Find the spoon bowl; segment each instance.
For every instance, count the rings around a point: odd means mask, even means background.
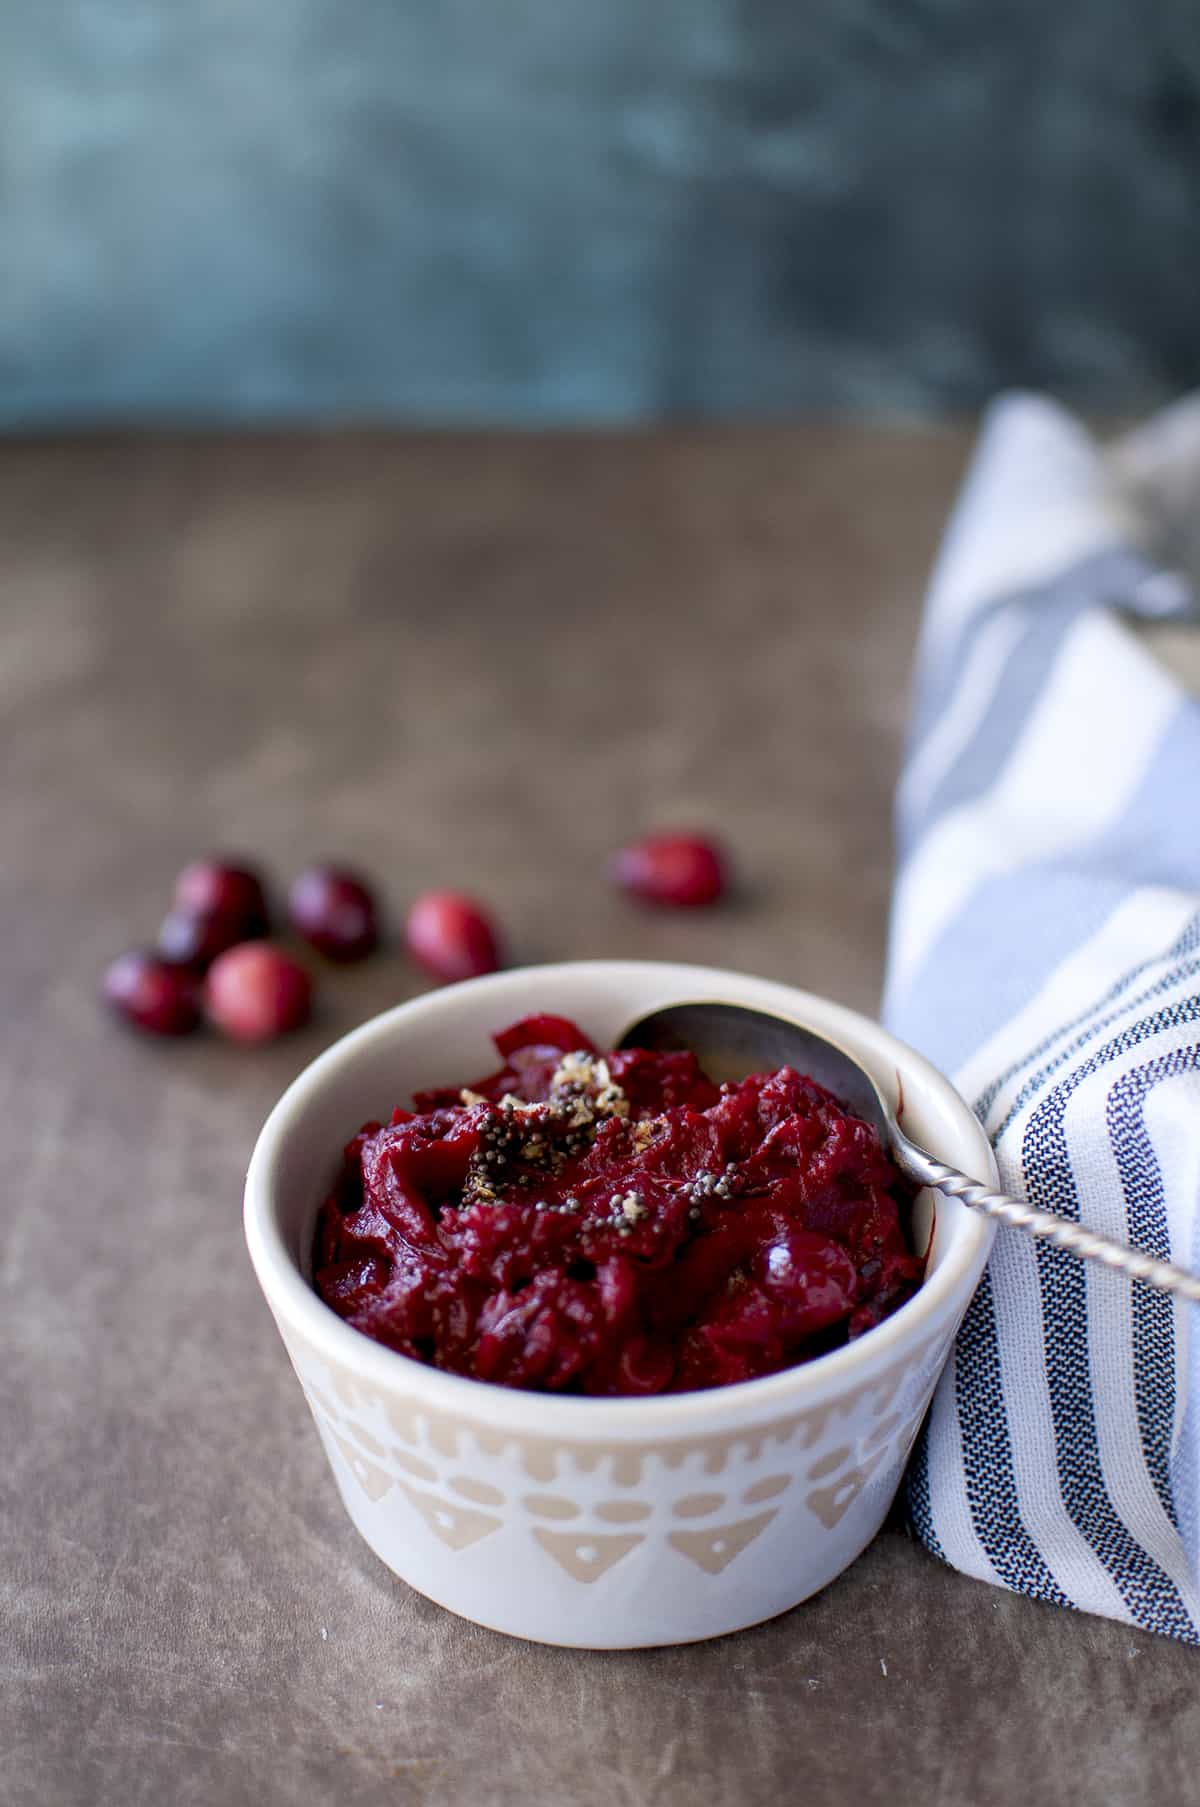
[[[767,1012],[726,1002],[700,1001],[668,1006],[641,1017],[624,1032],[617,1046],[660,1051],[694,1051],[707,1075],[717,1083],[742,1081],[747,1075],[789,1066],[811,1078],[834,1095],[845,1108],[871,1125],[886,1145],[890,1139],[892,1115],[873,1077],[842,1045],[807,1026]]]
[[[999,1193],[935,1158],[900,1127],[903,1097],[895,1113],[867,1069],[842,1046],[809,1026],[774,1013],[723,1001],[696,1000],[673,1004],[641,1016],[623,1032],[618,1047],[692,1051],[717,1083],[788,1065],[828,1089],[846,1109],[872,1126],[904,1174],[918,1183],[954,1197],[971,1208],[1084,1259],[1106,1266],[1156,1289],[1200,1303],[1200,1276],[1009,1195]]]

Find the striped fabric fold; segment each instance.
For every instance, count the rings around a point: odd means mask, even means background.
[[[950,1073],[989,1130],[1006,1190],[1200,1271],[1200,703],[1149,650],[1130,618],[1183,622],[1195,615],[1186,570],[1200,568],[1200,400],[1180,405],[1107,453],[1052,402],[1016,395],[992,408],[930,587],[915,674],[913,729],[896,801],[899,851],[884,1005],[886,1022]],[[1200,1311],[1001,1228],[986,1276],[969,1310],[910,1469],[907,1498],[918,1537],[949,1564],[991,1583],[1200,1644]]]

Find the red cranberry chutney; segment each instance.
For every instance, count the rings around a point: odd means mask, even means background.
[[[762,1376],[810,1359],[871,1329],[913,1294],[924,1271],[903,1233],[913,1193],[867,1125],[841,1108],[831,1093],[787,1067],[719,1088],[705,1076],[694,1053],[597,1052],[576,1024],[538,1014],[495,1036],[503,1067],[468,1087],[423,1091],[386,1126],[368,1122],[347,1147],[341,1179],[319,1213],[313,1276],[319,1296],[352,1326],[395,1351],[450,1372],[512,1387],[598,1396],[627,1396],[706,1389]]]

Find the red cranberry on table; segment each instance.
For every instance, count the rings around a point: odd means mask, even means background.
[[[190,862],[179,874],[175,889],[175,906],[191,915],[216,911],[240,922],[243,928],[237,939],[248,940],[265,936],[269,929],[269,914],[264,886],[260,877],[252,867],[224,859],[209,857]]]
[[[120,956],[108,968],[103,981],[103,994],[107,1003],[129,1023],[149,1033],[166,1036],[178,1036],[194,1031],[201,1019],[201,992],[195,974],[185,966],[175,965],[151,952],[133,951]]]
[[[288,899],[288,914],[294,931],[327,958],[346,963],[359,960],[374,951],[379,939],[376,905],[370,890],[355,873],[332,865],[318,865],[306,869],[293,884]]]
[[[726,864],[721,851],[710,839],[685,834],[655,834],[631,843],[619,851],[613,861],[613,876],[620,886],[640,898],[667,906],[694,907],[714,903],[725,891],[727,884]]]
[[[227,950],[218,957],[208,973],[205,989],[206,1012],[214,1026],[233,1039],[247,1043],[264,1042],[301,1026],[310,1016],[311,982],[305,969],[277,948],[263,941],[250,941]]]
[[[493,972],[501,963],[496,934],[487,916],[475,902],[459,893],[441,891],[424,894],[410,908],[406,924],[406,943],[411,956],[434,978],[443,982],[452,982]]]
[[[221,952],[247,939],[245,920],[240,914],[217,909],[194,911],[176,907],[166,916],[159,930],[158,949],[165,959],[176,964],[189,965],[202,974]]]

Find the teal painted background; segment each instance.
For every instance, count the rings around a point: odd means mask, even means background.
[[[1193,0],[879,3],[875,0],[150,0],[0,0],[0,423],[14,427],[82,421],[404,419],[453,422],[616,421],[806,410],[912,413],[969,407],[1005,383],[1039,383],[1092,407],[1136,406],[1200,377],[1200,9]]]

